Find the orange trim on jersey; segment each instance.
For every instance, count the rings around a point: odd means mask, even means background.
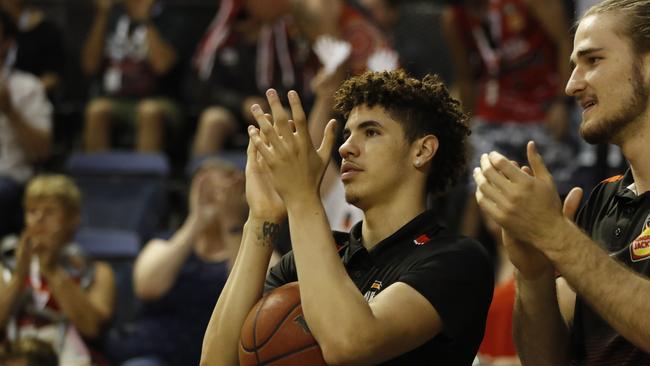
[[[611,177],[604,180],[600,183],[613,183],[621,180],[625,176],[621,175],[618,175]]]

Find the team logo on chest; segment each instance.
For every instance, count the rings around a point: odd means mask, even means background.
[[[646,217],[641,234],[629,245],[631,260],[635,262],[641,261],[650,258],[650,214]]]
[[[369,302],[374,299],[374,297],[378,294],[382,287],[382,281],[375,280],[368,291],[364,294],[364,298],[365,298],[367,302]]]

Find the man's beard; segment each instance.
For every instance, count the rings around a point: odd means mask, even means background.
[[[588,128],[586,128],[587,124],[583,123],[580,127],[580,133],[584,140],[591,144],[596,144],[611,143],[614,138],[627,126],[634,121],[645,112],[648,106],[648,98],[650,94],[649,88],[644,83],[644,79],[639,62],[635,62],[632,71],[632,87],[633,93],[632,98],[625,103],[614,116],[590,123]]]

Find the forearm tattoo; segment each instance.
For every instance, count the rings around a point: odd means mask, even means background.
[[[280,226],[279,224],[267,221],[265,221],[262,225],[261,235],[258,236],[258,239],[262,246],[267,247],[275,247],[279,238]]]

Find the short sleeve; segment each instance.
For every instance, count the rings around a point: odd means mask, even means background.
[[[476,329],[477,325],[484,327],[488,309],[492,298],[494,282],[493,278],[494,274],[491,262],[484,248],[477,242],[467,239],[463,239],[442,251],[434,252],[414,265],[412,269],[400,277],[399,282],[406,283],[428,299],[440,316],[444,325],[444,333],[453,339],[459,337],[471,329]]]

